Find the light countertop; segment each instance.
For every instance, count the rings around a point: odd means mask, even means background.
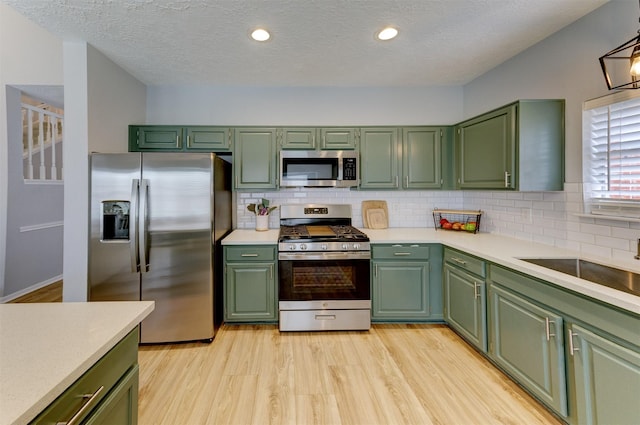
[[[438,230],[431,228],[389,228],[387,229],[360,229],[369,236],[371,243],[439,243],[452,248],[461,250],[489,261],[524,273],[637,314],[640,314],[640,297],[610,288],[520,260],[520,258],[538,258],[542,257],[561,258],[579,258],[640,273],[640,262],[631,258],[627,261],[589,256],[572,250],[563,249],[543,244],[487,233],[473,233]],[[277,244],[278,230],[274,228],[264,233],[248,229],[236,230],[223,240],[223,245],[260,244]]]
[[[27,423],[32,420],[143,320],[155,308],[152,301],[135,302],[46,303],[10,304],[0,304],[0,425]]]

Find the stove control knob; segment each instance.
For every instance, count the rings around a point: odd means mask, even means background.
[[[288,247],[288,248],[290,251],[294,251],[295,250],[295,246],[294,244],[290,244]]]
[[[343,245],[342,243],[342,249],[344,250],[348,250],[349,247],[348,244],[344,243]]]
[[[355,243],[353,246],[354,251],[355,250],[359,250],[360,249],[360,245],[359,243]]]
[[[327,250],[328,248],[327,244],[322,244],[321,247],[322,250]]]
[[[300,244],[300,249],[302,250],[306,250],[307,248],[306,244],[302,243],[304,244]]]

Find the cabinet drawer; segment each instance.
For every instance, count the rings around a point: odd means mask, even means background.
[[[136,328],[106,354],[93,366],[40,414],[31,424],[66,423],[86,405],[85,412],[79,419],[79,423],[99,404],[127,371],[137,364],[138,346],[138,328]],[[94,395],[90,400],[84,395]]]
[[[464,253],[450,249],[445,249],[444,258],[445,263],[449,263],[454,266],[468,271],[482,277],[486,277],[486,263],[482,260]]]
[[[234,247],[225,247],[226,261],[270,261],[275,260],[275,247],[271,246],[234,246]]]
[[[418,259],[423,260],[429,258],[430,247],[425,245],[415,244],[395,244],[391,245],[372,245],[372,258],[376,260],[383,259],[402,259],[406,260],[411,259]]]

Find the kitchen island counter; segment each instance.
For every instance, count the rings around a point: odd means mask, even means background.
[[[575,251],[501,235],[486,233],[473,233],[441,230],[430,228],[398,228],[376,229],[361,228],[368,235],[372,244],[419,243],[439,243],[452,248],[461,250],[489,261],[521,272],[578,293],[640,315],[640,297],[523,261],[520,258],[582,258],[598,263],[640,273],[640,261],[634,259],[630,253],[628,261],[590,256]],[[236,245],[277,244],[278,230],[274,229],[261,233],[251,229],[242,229],[234,231],[222,241],[222,245]]]
[[[154,308],[153,301],[133,302],[126,302],[0,304],[0,425],[27,423],[32,420],[142,321]]]

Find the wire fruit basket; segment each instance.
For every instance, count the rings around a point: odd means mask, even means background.
[[[444,230],[461,231],[465,231],[469,233],[478,233],[480,226],[482,211],[480,210],[447,210],[433,209],[434,226],[436,230],[442,229]]]

